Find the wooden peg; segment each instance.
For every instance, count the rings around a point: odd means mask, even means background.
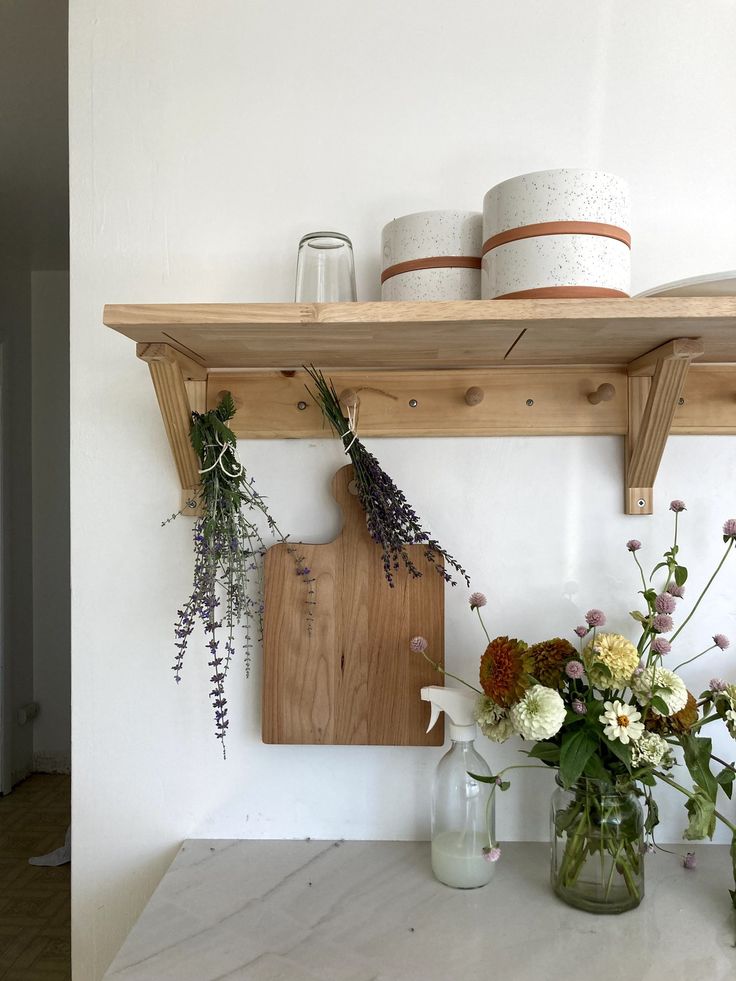
[[[481,387],[473,386],[466,390],[464,398],[465,401],[468,406],[476,406],[482,402],[484,398],[484,391]]]
[[[595,405],[599,404],[601,402],[607,402],[614,398],[616,391],[615,386],[609,383],[603,383],[593,392],[588,394],[587,398],[590,404]]]
[[[359,407],[360,403],[360,398],[357,392],[353,389],[344,389],[339,396],[339,400],[341,404],[350,409],[355,409]]]

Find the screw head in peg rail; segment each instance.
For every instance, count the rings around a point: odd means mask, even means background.
[[[418,406],[418,402],[415,398],[411,398],[408,403],[409,407],[414,408]]]
[[[306,402],[302,400],[301,400],[296,405],[297,409],[301,411],[306,410],[307,406]]]
[[[534,399],[530,398],[526,399],[526,405],[531,408],[534,404]]]

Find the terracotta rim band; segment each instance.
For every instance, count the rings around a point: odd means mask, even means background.
[[[435,256],[406,261],[387,267],[381,274],[381,283],[397,275],[408,272],[427,269],[444,268],[465,268],[481,270],[481,258],[474,256]]]
[[[551,286],[517,291],[504,294],[493,298],[497,300],[509,299],[584,298],[630,298],[630,295],[622,291],[610,288],[591,286]]]
[[[483,254],[502,245],[527,238],[554,235],[579,234],[592,235],[611,238],[620,241],[631,249],[631,236],[626,230],[618,226],[596,222],[562,221],[552,221],[521,226],[503,231],[489,238],[483,245]]]

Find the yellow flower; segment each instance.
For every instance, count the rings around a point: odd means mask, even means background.
[[[583,657],[588,677],[592,685],[598,688],[621,688],[627,686],[639,662],[639,654],[635,645],[623,636],[610,633],[598,633],[594,640],[590,641],[584,651]]]

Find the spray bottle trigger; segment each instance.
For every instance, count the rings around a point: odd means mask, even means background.
[[[439,706],[435,702],[430,702],[431,706],[431,712],[429,724],[426,731],[429,732],[433,728],[437,721],[441,710]]]

